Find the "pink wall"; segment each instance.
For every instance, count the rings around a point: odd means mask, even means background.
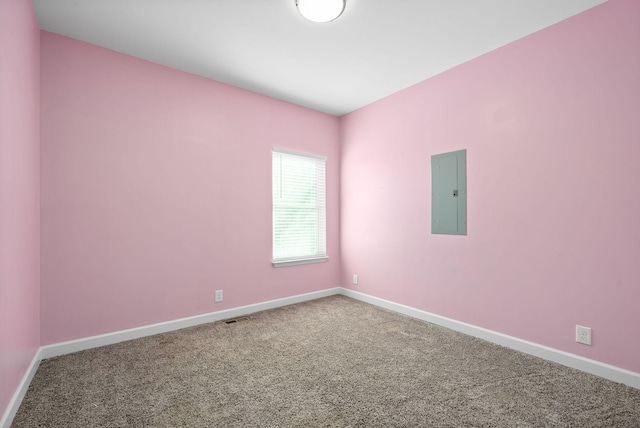
[[[41,39],[42,83],[42,345],[60,342],[339,286],[339,122],[337,118],[43,31]],[[275,146],[327,155],[328,248],[330,260],[326,263],[275,269],[271,266],[271,148]],[[214,304],[215,289],[224,289],[224,303]]]
[[[414,86],[342,118],[341,207],[342,285],[351,284],[351,274],[359,273],[358,291],[607,363],[640,373],[640,202],[637,189],[640,184],[640,6],[637,0],[614,0]],[[430,235],[430,155],[467,148],[468,174],[468,237]],[[593,327],[593,346],[578,345],[575,341],[575,324]]]
[[[0,419],[4,413],[10,400],[39,347],[39,122],[39,29],[29,0],[1,0],[0,5]]]

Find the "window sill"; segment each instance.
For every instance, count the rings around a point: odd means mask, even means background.
[[[318,257],[299,259],[292,259],[286,260],[272,261],[273,267],[277,268],[297,265],[310,264],[326,262],[328,260],[328,256],[321,256],[323,257]]]

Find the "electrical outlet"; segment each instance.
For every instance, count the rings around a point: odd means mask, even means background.
[[[215,302],[222,302],[223,300],[223,290],[216,290],[215,293]]]
[[[357,285],[358,283],[358,275],[356,274],[353,275],[353,279],[352,281],[354,285]]]
[[[591,328],[582,326],[576,325],[576,342],[591,346],[590,345],[592,344],[591,339]]]

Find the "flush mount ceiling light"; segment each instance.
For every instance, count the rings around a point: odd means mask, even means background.
[[[343,12],[345,7],[345,0],[296,0],[296,5],[300,14],[310,21],[317,22],[329,22],[334,20],[340,16]]]

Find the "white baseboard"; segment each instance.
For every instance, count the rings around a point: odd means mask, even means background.
[[[510,336],[465,323],[345,288],[338,287],[310,293],[215,312],[97,336],[43,346],[35,354],[32,361],[0,421],[0,428],[9,428],[17,412],[32,379],[35,374],[41,360],[79,351],[121,342],[189,327],[236,317],[298,303],[339,294],[399,313],[439,325],[456,331],[573,368],[640,389],[640,374],[627,370]]]
[[[0,428],[9,428],[11,425],[14,418],[17,413],[21,403],[36,372],[41,360],[41,349],[38,349],[34,356],[21,381],[11,399],[6,410],[0,419]]]
[[[0,428],[9,428],[21,403],[41,360],[80,351],[130,340],[203,324],[246,315],[253,313],[339,294],[341,288],[333,288],[259,303],[171,321],[85,338],[43,346],[39,348],[34,357],[18,388],[14,394],[4,414],[0,420]]]
[[[515,350],[547,360],[636,388],[640,390],[640,373],[634,372],[573,354],[517,338],[431,313],[345,288],[340,288],[340,294],[396,312],[435,324]]]
[[[334,288],[288,297],[255,304],[189,317],[136,328],[54,344],[41,346],[42,359],[44,359],[130,340],[203,324],[246,315],[266,310],[329,296],[341,293],[339,288]]]

